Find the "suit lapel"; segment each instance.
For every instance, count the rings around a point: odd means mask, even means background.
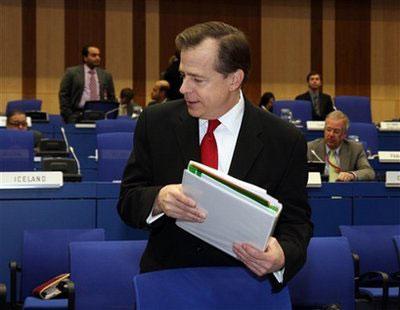
[[[186,164],[188,161],[193,160],[200,162],[199,132],[198,125],[198,119],[190,116],[187,112],[186,106],[184,106],[184,109],[180,115],[177,126],[175,128],[175,132],[177,139],[179,147],[181,151]]]
[[[339,157],[340,159],[340,166],[343,171],[347,171],[349,166],[350,154],[348,145],[345,140],[344,140],[340,149]]]
[[[99,69],[101,68],[96,67],[96,69],[99,85],[99,94],[100,100],[105,100],[104,96],[103,83],[104,76],[103,75],[103,71]]]
[[[258,155],[264,146],[258,137],[262,132],[262,127],[259,120],[256,108],[252,106],[252,104],[246,101],[245,104],[245,108],[242,122],[235,148],[229,171],[229,174],[240,179],[244,179],[251,168]]]

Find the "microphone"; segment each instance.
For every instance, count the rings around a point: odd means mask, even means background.
[[[320,158],[312,148],[310,151],[320,162],[326,162]]]
[[[62,127],[60,129],[64,140],[66,144],[66,151],[70,150],[69,149],[69,144],[65,131],[64,127],[60,126]]]
[[[113,109],[109,111],[104,114],[105,115],[105,119],[108,119],[108,116],[113,113],[120,110],[118,109],[120,108],[117,108]]]
[[[69,149],[73,156],[77,164],[78,173],[79,175],[81,174],[80,163],[76,155],[72,146],[70,146]]]

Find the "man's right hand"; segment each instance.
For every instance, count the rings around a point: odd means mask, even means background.
[[[194,222],[204,222],[207,214],[203,211],[196,207],[196,202],[184,194],[182,188],[182,184],[171,184],[173,185],[168,185],[162,188],[156,198],[156,202],[155,207],[153,211],[153,216],[163,212],[168,216],[174,218]]]

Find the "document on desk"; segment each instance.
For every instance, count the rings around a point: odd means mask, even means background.
[[[176,224],[181,228],[230,255],[236,257],[232,250],[233,242],[249,243],[260,249],[265,249],[269,238],[272,233],[282,208],[281,204],[274,198],[267,194],[266,190],[251,184],[242,181],[207,166],[191,161],[183,174],[182,186],[185,194],[195,200],[198,207],[204,209],[207,215],[206,220],[202,223],[194,223],[177,219]]]

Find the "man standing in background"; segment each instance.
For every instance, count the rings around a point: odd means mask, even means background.
[[[101,60],[99,48],[94,46],[86,46],[82,48],[83,65],[68,67],[61,82],[59,94],[60,108],[60,112],[63,118],[66,123],[75,123],[81,118],[83,109],[86,101],[98,100],[111,101],[115,101],[115,93],[112,75],[103,69],[99,68]]]

